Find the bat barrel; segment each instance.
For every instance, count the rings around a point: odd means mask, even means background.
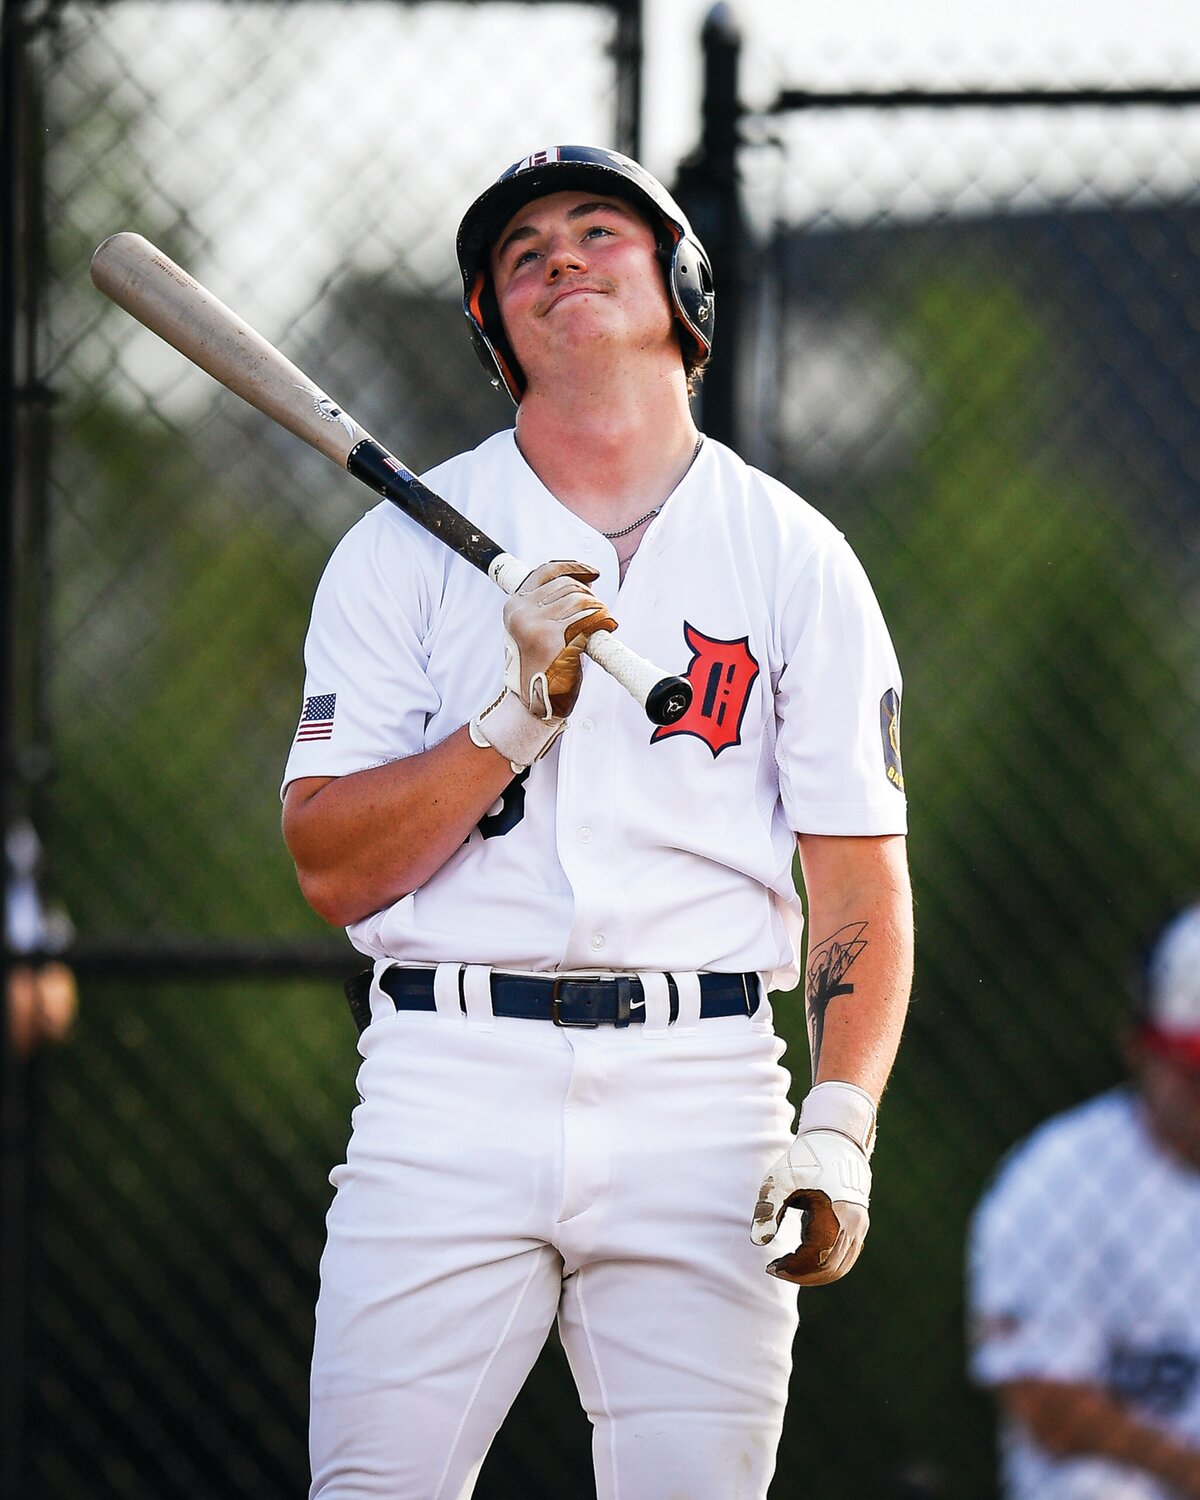
[[[344,463],[352,445],[368,435],[291,361],[216,296],[151,243],[135,232],[123,231],[108,237],[94,252],[90,268],[91,280],[103,294],[224,386],[339,465]]]

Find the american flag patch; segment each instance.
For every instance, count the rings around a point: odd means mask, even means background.
[[[336,694],[330,693],[311,696],[305,699],[295,739],[299,742],[332,738],[336,701]]]

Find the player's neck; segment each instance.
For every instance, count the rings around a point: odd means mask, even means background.
[[[523,455],[549,491],[572,511],[604,533],[614,532],[665,501],[690,466],[698,438],[681,372],[679,379],[625,383],[597,397],[564,400],[558,391],[548,399],[533,393],[523,400],[517,418],[517,440]]]

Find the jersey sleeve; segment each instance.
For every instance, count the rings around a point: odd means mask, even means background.
[[[1104,1336],[1095,1310],[1102,1298],[1102,1236],[1091,1212],[1102,1199],[1093,1183],[1090,1188],[1094,1202],[1089,1202],[1078,1154],[1060,1150],[1057,1140],[1037,1138],[1010,1161],[985,1193],[972,1220],[968,1237],[969,1368],[974,1380],[987,1387],[1027,1377],[1088,1383],[1102,1378],[1105,1354]]]
[[[901,675],[893,645],[873,590],[863,568],[843,536],[833,530],[816,545],[792,590],[782,614],[785,660],[776,691],[779,732],[776,751],[782,804],[793,832],[861,836],[906,833],[907,809],[899,742]]]
[[[304,649],[305,674],[298,723],[285,766],[283,788],[299,777],[347,775],[425,749],[425,727],[438,705],[438,695],[428,680],[425,638],[437,579],[422,534],[389,506],[369,513],[346,534],[333,553],[317,587]]]

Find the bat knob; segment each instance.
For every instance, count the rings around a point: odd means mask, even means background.
[[[656,683],[647,696],[646,703],[646,714],[655,725],[665,726],[675,723],[687,712],[692,700],[692,685],[686,678],[678,676],[668,676]]]

